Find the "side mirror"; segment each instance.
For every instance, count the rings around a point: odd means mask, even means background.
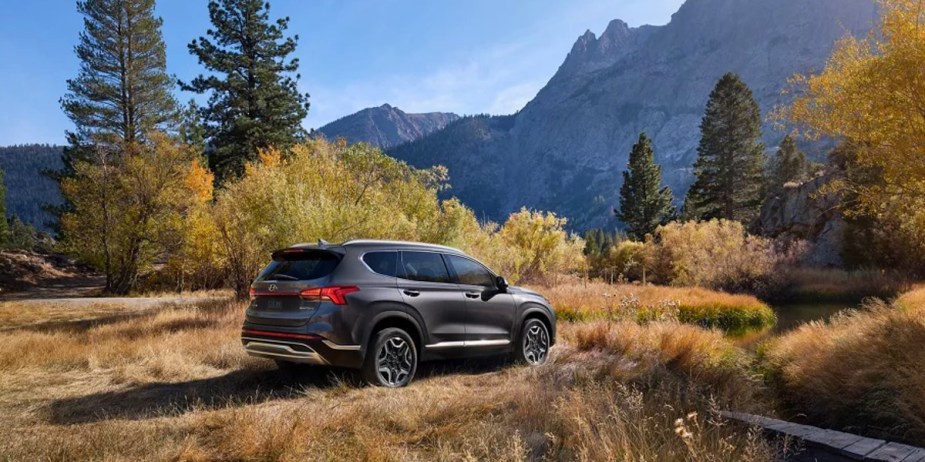
[[[501,276],[497,276],[496,281],[496,285],[499,290],[503,292],[506,291],[509,286],[509,285],[505,278]]]

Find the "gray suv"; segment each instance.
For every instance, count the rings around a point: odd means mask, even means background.
[[[532,365],[543,365],[555,340],[555,314],[549,302],[538,293],[508,285],[504,279],[461,251],[450,247],[419,243],[386,241],[355,240],[336,245],[320,242],[316,245],[303,244],[273,252],[271,263],[261,271],[250,290],[251,302],[247,310],[242,332],[242,343],[250,355],[275,360],[282,369],[301,363],[359,369],[367,382],[388,387],[405,387],[413,378],[420,360],[503,354],[512,354],[519,361]]]

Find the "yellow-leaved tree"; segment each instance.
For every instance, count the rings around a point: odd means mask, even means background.
[[[454,244],[461,241],[460,233],[450,228],[476,222],[471,212],[456,201],[441,202],[436,195],[446,180],[446,170],[442,167],[426,170],[415,169],[382,153],[379,149],[366,144],[331,143],[324,140],[314,140],[295,146],[287,156],[276,150],[264,151],[257,162],[246,165],[244,177],[228,184],[218,195],[213,214],[222,257],[228,267],[232,284],[239,295],[244,295],[252,279],[274,250],[301,242],[316,242],[321,239],[336,243],[357,238],[401,239]]]
[[[849,175],[833,185],[845,188],[851,199],[847,210],[885,223],[910,238],[911,244],[925,247],[925,178],[925,0],[880,0],[881,16],[879,27],[864,39],[846,38],[838,43],[824,70],[816,75],[797,75],[791,81],[796,95],[791,105],[779,111],[783,119],[796,124],[803,134],[811,138],[832,137],[845,143],[845,149],[852,152],[852,167],[863,175]]]
[[[127,145],[117,149],[99,145],[91,159],[75,163],[73,176],[64,178],[61,183],[62,193],[72,207],[61,216],[62,245],[66,250],[104,272],[106,276],[106,291],[123,295],[135,287],[141,274],[151,267],[155,259],[179,247],[183,241],[183,230],[188,213],[205,194],[189,180],[192,172],[201,167],[196,161],[197,157],[189,148],[160,133],[151,133],[149,143]]]
[[[546,275],[555,275],[580,270],[586,263],[583,253],[585,242],[580,237],[568,233],[565,229],[567,219],[558,217],[550,211],[546,213],[522,209],[518,212],[513,213],[495,235],[489,237],[498,241],[493,247],[503,249],[510,254],[504,258],[502,271],[507,273],[509,278],[515,282],[519,280],[536,281],[541,280]]]
[[[534,280],[545,273],[567,271],[581,266],[583,241],[563,231],[565,221],[550,214],[523,211],[513,215],[503,227],[479,223],[473,212],[456,199],[440,200],[438,194],[445,186],[448,174],[442,166],[420,171],[386,155],[379,149],[366,144],[349,145],[317,139],[293,147],[287,155],[275,150],[263,151],[258,161],[247,165],[243,177],[225,184],[210,210],[211,224],[203,223],[197,228],[201,234],[190,236],[191,241],[203,243],[201,253],[187,252],[185,257],[201,259],[188,265],[194,269],[199,262],[211,261],[212,272],[226,276],[239,296],[245,296],[253,278],[274,250],[302,242],[314,243],[321,239],[334,243],[357,238],[412,240],[453,246],[468,252],[514,282],[525,278]],[[216,242],[217,248],[210,247],[208,242]]]

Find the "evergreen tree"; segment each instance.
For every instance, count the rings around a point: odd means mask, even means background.
[[[620,190],[620,209],[615,214],[626,226],[628,236],[636,240],[643,240],[647,234],[654,233],[657,227],[670,221],[675,214],[672,191],[667,187],[661,187],[661,167],[656,163],[651,141],[645,133],[641,133],[638,141],[633,147],[629,157],[628,168],[623,173],[623,184]]]
[[[586,231],[584,236],[585,242],[584,254],[587,256],[599,256],[607,253],[620,239],[620,235],[616,232],[610,233],[600,228],[593,228]]]
[[[0,245],[6,244],[8,237],[8,229],[6,211],[6,191],[4,181],[4,174],[3,170],[0,170]]]
[[[309,109],[308,94],[300,94],[296,86],[300,75],[289,76],[298,70],[298,60],[286,58],[295,50],[298,37],[283,37],[288,24],[288,18],[279,19],[271,23],[269,17],[269,4],[261,0],[214,0],[209,2],[209,15],[214,28],[207,32],[208,38],[202,37],[190,43],[189,50],[209,72],[209,75],[200,75],[187,84],[182,84],[184,89],[202,94],[209,93],[208,105],[200,110],[206,126],[210,165],[220,181],[241,174],[245,163],[256,159],[259,150],[271,147],[284,149],[305,136],[301,123]]]
[[[803,181],[809,177],[811,173],[812,165],[808,160],[806,156],[798,147],[792,136],[788,135],[781,141],[777,154],[771,159],[768,177],[769,183],[767,187],[769,194],[777,194],[783,190],[783,185],[790,182],[799,182]]]
[[[183,109],[180,114],[180,120],[178,130],[178,135],[180,142],[190,146],[199,154],[203,154],[206,149],[206,139],[205,128],[200,114],[201,110],[194,100],[191,99]]]
[[[723,218],[748,223],[757,216],[763,197],[763,171],[765,162],[764,147],[761,141],[761,126],[760,109],[747,85],[735,73],[728,73],[719,80],[711,94],[701,125],[701,139],[698,148],[698,158],[694,166],[695,181],[686,197],[685,214],[688,218],[699,219]]]
[[[76,131],[66,133],[70,146],[64,151],[65,173],[72,172],[76,159],[88,159],[93,145],[106,145],[121,151],[124,147],[137,142],[144,142],[148,133],[155,130],[172,131],[177,115],[177,106],[171,92],[174,84],[166,72],[166,52],[160,29],[163,21],[154,14],[155,0],[86,0],[77,2],[77,10],[84,15],[84,27],[75,51],[80,61],[80,69],[76,78],[67,81],[68,92],[60,101],[64,111],[76,126]]]

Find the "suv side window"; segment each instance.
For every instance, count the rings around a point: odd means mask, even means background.
[[[419,252],[403,251],[401,256],[402,260],[402,267],[399,274],[401,278],[417,281],[444,283],[452,283],[447,268],[441,255],[437,253],[427,252]]]
[[[398,251],[378,251],[376,252],[367,252],[362,258],[365,264],[375,273],[387,276],[395,277],[398,273]]]
[[[472,260],[462,257],[454,255],[445,255],[456,275],[459,284],[489,287],[495,287],[495,278],[489,271],[480,264]]]

